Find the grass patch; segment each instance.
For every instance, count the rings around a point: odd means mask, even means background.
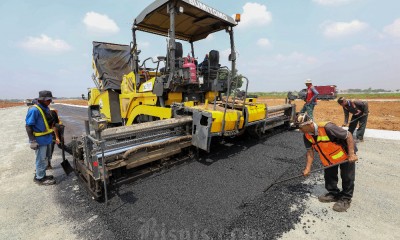
[[[265,97],[275,99],[279,99],[286,98],[288,92],[250,92],[246,95],[257,95],[259,97]]]
[[[355,93],[353,94],[338,94],[339,97],[343,96],[343,97],[351,99],[390,99],[395,99],[400,98],[400,93],[369,93],[371,94],[365,93],[361,93],[357,94]]]

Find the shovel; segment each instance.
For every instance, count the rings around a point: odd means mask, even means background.
[[[72,172],[74,171],[74,170],[68,161],[65,157],[65,152],[64,139],[62,139],[61,144],[62,152],[62,156],[63,162],[62,160],[61,165],[63,169],[66,174],[67,175],[68,175]]]
[[[271,184],[266,188],[263,191],[264,193],[268,191],[271,187],[277,184],[284,183],[282,182],[290,181],[290,180],[302,177],[304,177],[304,175],[302,174],[295,176],[278,181],[276,181]],[[348,162],[348,160],[344,160],[344,161],[334,164],[324,167],[320,168],[310,171],[310,174],[316,172],[330,168],[344,163]]]

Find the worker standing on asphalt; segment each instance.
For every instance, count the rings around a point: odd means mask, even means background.
[[[355,129],[359,123],[359,127],[357,130],[356,134],[357,142],[363,142],[364,140],[364,135],[367,123],[369,110],[368,112],[368,102],[364,101],[356,100],[348,100],[343,97],[338,98],[338,103],[343,107],[344,115],[344,121],[343,126],[347,126],[349,117],[349,113],[352,113],[352,117],[349,126],[348,131],[352,133],[353,134]]]
[[[47,162],[51,155],[51,146],[53,138],[52,134],[55,133],[56,137],[56,144],[59,144],[59,141],[57,129],[54,126],[54,120],[51,116],[49,106],[52,101],[53,97],[51,91],[44,90],[39,92],[39,97],[36,104],[29,108],[26,118],[26,129],[30,144],[30,149],[35,150],[36,158],[36,171],[34,179],[34,182],[40,185],[52,185],[56,183],[55,178],[51,175],[46,175]]]
[[[318,152],[323,165],[327,167],[324,171],[325,187],[328,193],[318,197],[320,202],[335,202],[332,209],[338,212],[344,212],[349,208],[353,194],[355,177],[355,163],[358,159],[356,152],[356,147],[351,133],[344,129],[330,122],[316,123],[305,113],[298,114],[297,120],[300,129],[304,134],[304,143],[307,150],[306,157],[307,163],[303,173],[304,176],[308,176],[311,170],[312,163],[314,159],[314,150]],[[340,165],[340,173],[342,181],[342,191],[340,191],[337,185],[338,183],[338,169]],[[347,161],[339,165],[329,167],[329,165],[337,164],[346,160]]]
[[[314,108],[317,103],[317,97],[319,94],[318,92],[312,84],[312,83],[311,79],[307,79],[305,82],[305,84],[307,87],[307,91],[305,101],[306,102],[300,112],[303,113],[305,113],[306,112],[311,119],[315,119],[313,118],[313,114]]]

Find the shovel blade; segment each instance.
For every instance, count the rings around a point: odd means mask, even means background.
[[[61,163],[61,165],[63,169],[67,176],[68,175],[70,174],[70,173],[74,171],[74,170],[70,164],[67,159],[64,159]]]

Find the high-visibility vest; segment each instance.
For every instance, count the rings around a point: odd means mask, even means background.
[[[45,126],[45,131],[43,132],[33,132],[34,136],[37,137],[42,136],[53,133],[53,129],[50,128],[47,121],[46,117],[42,109],[38,105],[34,105],[34,107],[36,107],[39,111],[40,112],[44,122]]]
[[[319,154],[321,161],[324,166],[328,166],[334,164],[342,162],[348,158],[347,154],[341,145],[337,144],[338,143],[331,142],[325,130],[325,126],[328,122],[317,123],[318,127],[318,134],[316,142],[314,137],[306,132],[305,136],[312,144],[313,149],[315,149]]]
[[[314,96],[315,95],[313,91],[312,90],[313,86],[311,86],[307,88],[306,102],[310,102],[311,100]],[[317,102],[317,98],[316,98],[312,101],[315,103]]]

